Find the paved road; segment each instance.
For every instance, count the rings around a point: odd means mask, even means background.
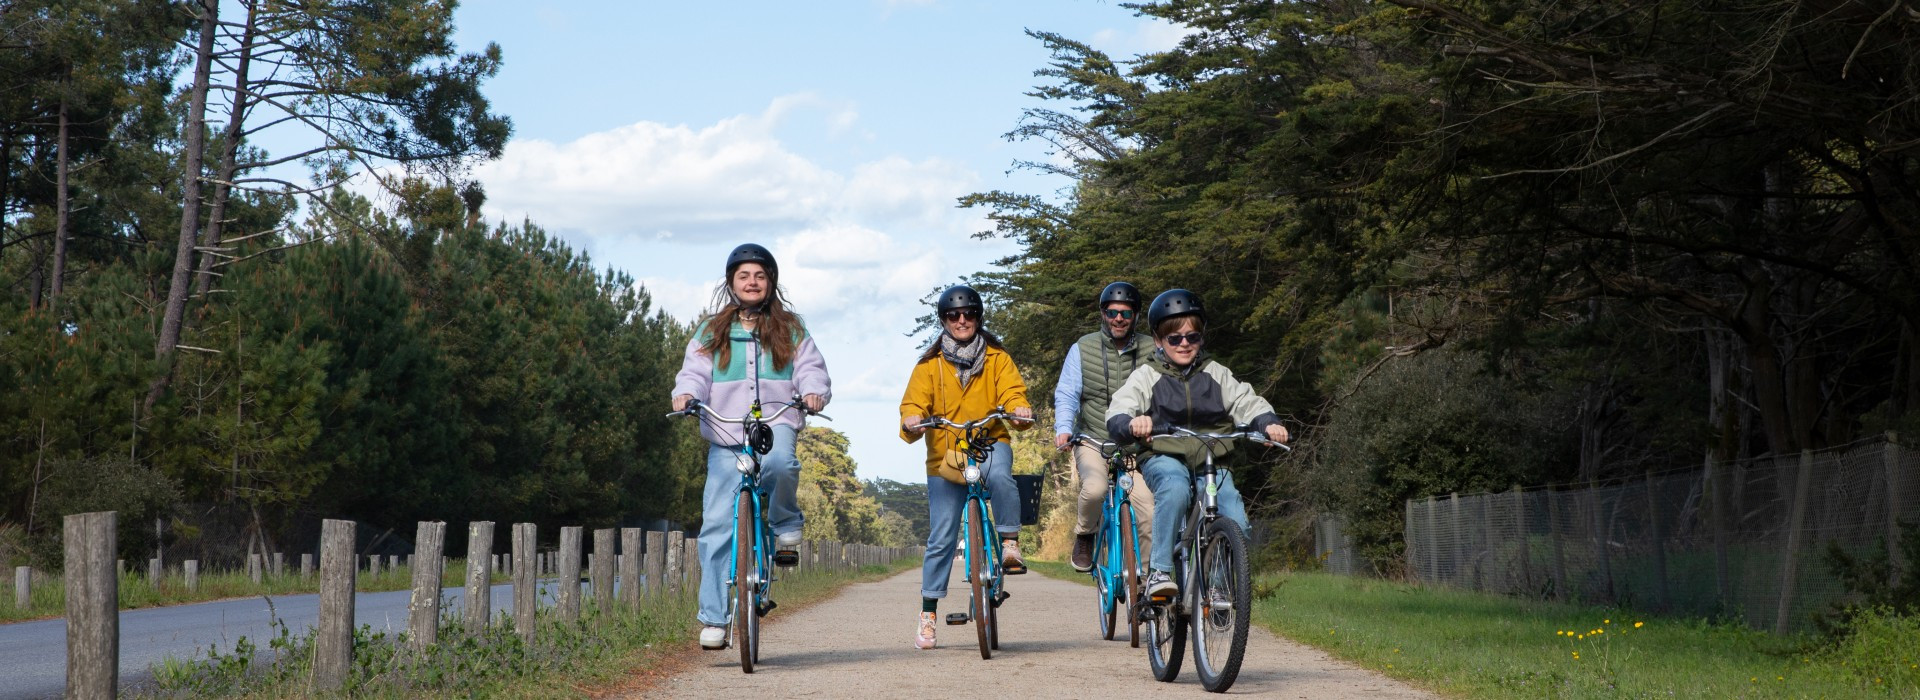
[[[920,597],[918,568],[880,582],[854,585],[836,597],[787,616],[777,616],[763,628],[762,661],[751,676],[740,672],[736,650],[701,653],[689,670],[639,692],[644,697],[707,698],[787,697],[1044,698],[1207,696],[1191,669],[1190,658],[1175,683],[1158,683],[1150,677],[1144,650],[1097,639],[1090,586],[1030,574],[1009,579],[1011,598],[1001,610],[1001,647],[990,660],[981,660],[972,626],[941,626],[937,649],[921,651],[910,643]],[[1437,697],[1256,628],[1252,632],[1243,669],[1229,693],[1281,698],[1425,699]],[[965,608],[966,593],[956,574],[941,613]]]
[[[204,658],[210,646],[227,653],[241,636],[263,642],[276,634],[270,623],[275,616],[284,621],[297,636],[317,622],[318,598],[316,594],[272,596],[270,613],[267,598],[257,597],[178,606],[123,611],[120,618],[121,641],[120,676],[123,690],[151,678],[150,667],[169,655],[177,659]],[[65,690],[66,627],[64,618],[0,625],[0,700],[58,698]],[[410,591],[357,594],[355,608],[356,626],[367,625],[378,631],[402,632],[407,625]],[[489,598],[495,615],[511,607],[511,585],[501,584],[493,587]],[[442,616],[459,616],[464,608],[464,588],[443,588],[442,597],[450,602]],[[553,588],[549,579],[542,586],[542,605],[551,605]]]

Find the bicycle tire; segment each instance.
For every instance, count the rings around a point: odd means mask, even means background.
[[[1171,682],[1177,678],[1184,654],[1188,626],[1184,615],[1178,611],[1177,600],[1159,608],[1144,623],[1148,659],[1154,678],[1162,682]],[[1181,563],[1176,560],[1172,574],[1174,580],[1181,581]]]
[[[736,497],[736,524],[734,548],[735,567],[733,572],[734,600],[733,622],[736,643],[739,649],[743,673],[753,673],[757,657],[759,617],[755,598],[758,560],[754,552],[754,543],[757,538],[751,493],[743,488]]]
[[[1096,591],[1096,620],[1102,640],[1112,640],[1114,636],[1117,601],[1117,592],[1113,582],[1114,572],[1109,568],[1107,560],[1112,556],[1112,548],[1108,546],[1107,531],[1103,523],[1100,534],[1096,537],[1092,558],[1093,563],[1092,576]]]
[[[977,633],[980,652],[983,659],[990,659],[992,651],[991,630],[992,623],[991,614],[992,606],[989,598],[988,583],[991,574],[989,562],[992,553],[987,548],[984,533],[984,524],[980,515],[972,505],[976,502],[969,498],[965,520],[967,524],[969,576],[971,591],[970,606]]]
[[[1118,592],[1123,595],[1127,612],[1127,625],[1129,629],[1129,643],[1132,648],[1141,647],[1141,633],[1137,602],[1141,599],[1142,590],[1138,556],[1138,540],[1131,507],[1123,502],[1119,509],[1120,523],[1120,538],[1122,554],[1121,588]]]
[[[1237,522],[1223,518],[1218,518],[1208,525],[1199,542],[1191,620],[1195,668],[1205,689],[1210,692],[1224,693],[1233,685],[1242,664],[1250,625],[1251,591],[1245,536]]]

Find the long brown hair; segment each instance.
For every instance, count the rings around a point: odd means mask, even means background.
[[[783,370],[791,364],[796,347],[804,328],[802,320],[788,309],[783,289],[778,285],[777,273],[769,276],[769,289],[764,311],[756,321],[754,333],[760,345],[772,357],[775,370]],[[709,313],[700,325],[707,337],[701,350],[713,358],[717,369],[729,366],[731,359],[731,325],[738,321],[742,310],[734,301],[730,278],[724,280],[715,291]]]

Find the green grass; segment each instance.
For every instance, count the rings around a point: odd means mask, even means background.
[[[640,612],[617,609],[601,615],[588,600],[580,622],[563,622],[543,608],[533,644],[522,643],[504,614],[488,631],[473,635],[453,624],[443,624],[439,645],[422,657],[403,651],[404,640],[362,629],[357,633],[354,669],[347,696],[393,698],[450,697],[573,698],[619,687],[636,674],[671,656],[689,651],[696,630],[694,597],[689,590],[675,597],[650,598]],[[155,672],[161,686],[148,694],[157,697],[232,696],[254,698],[310,697],[311,634],[295,637],[285,634],[276,639],[250,643],[249,651],[272,650],[274,655],[232,654],[187,662],[169,660]],[[780,606],[771,616],[773,620],[830,596],[851,582],[876,580],[920,565],[917,559],[841,572],[812,572],[784,575],[775,590]]]
[[[143,574],[123,572],[118,578],[119,604],[121,610],[185,604],[228,598],[318,593],[318,575],[301,577],[297,571],[279,576],[264,574],[261,583],[255,584],[244,571],[201,572],[197,589],[187,590],[183,576],[172,572],[156,585]],[[65,590],[60,580],[36,578],[29,592],[29,606],[24,609],[14,606],[13,589],[9,584],[0,603],[0,623],[64,616]],[[370,576],[363,571],[357,578],[356,589],[362,593],[411,589],[411,568],[402,566],[399,570],[385,569],[378,575]],[[453,559],[442,573],[442,587],[464,586],[465,559]],[[505,583],[511,578],[496,571],[493,578],[494,583]]]
[[[1779,638],[1741,626],[1694,619],[1660,618],[1614,609],[1561,604],[1317,573],[1263,574],[1255,582],[1254,622],[1281,635],[1390,676],[1451,696],[1478,698],[1826,698],[1879,697],[1920,698],[1920,623],[1908,618],[1887,618],[1838,648],[1817,647],[1808,637]],[[1084,583],[1088,578],[1057,562],[1028,562],[1038,573]]]

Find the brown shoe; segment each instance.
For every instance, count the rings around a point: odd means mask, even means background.
[[[1093,568],[1092,553],[1095,535],[1089,534],[1076,536],[1071,555],[1070,563],[1077,572],[1088,572]]]

